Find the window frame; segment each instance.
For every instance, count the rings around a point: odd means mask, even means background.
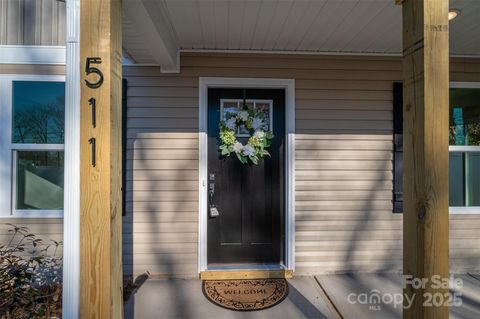
[[[246,103],[253,103],[253,106],[255,110],[256,108],[256,104],[258,103],[262,103],[269,104],[269,131],[273,131],[273,100],[267,99],[220,99],[220,120],[223,121],[225,120],[224,108],[224,104],[227,103],[237,103],[237,109],[240,107],[241,103],[245,102]],[[237,138],[246,137],[250,137],[250,135],[249,134],[241,133],[237,133],[235,134]]]
[[[16,200],[16,157],[18,151],[60,151],[65,152],[65,144],[24,144],[12,142],[13,110],[13,81],[20,81],[57,82],[65,82],[67,78],[63,75],[36,75],[14,74],[0,75],[0,149],[5,151],[0,151],[0,189],[6,190],[0,193],[0,218],[63,218],[64,210],[18,210],[15,208]],[[68,181],[67,173],[64,178],[64,186]],[[64,160],[64,168],[68,165]]]
[[[480,206],[449,206],[449,214],[480,214]],[[480,89],[480,82],[450,82],[449,88],[472,89]],[[480,152],[480,146],[468,146],[460,145],[462,146],[453,145],[449,145],[449,153],[454,152]]]

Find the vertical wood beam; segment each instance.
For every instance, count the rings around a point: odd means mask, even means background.
[[[81,318],[123,318],[121,239],[121,219],[122,215],[121,198],[121,99],[122,95],[121,82],[121,19],[122,15],[121,0],[82,0],[80,11],[80,35],[81,107],[80,147],[81,151],[80,202],[80,226],[81,284],[80,310]],[[87,75],[86,68],[88,57],[99,57],[102,63],[93,63],[89,66],[97,68],[103,73],[103,83],[97,88],[88,87],[86,81],[96,83],[100,77],[95,71]],[[95,98],[96,112],[96,126],[92,125],[92,108],[89,103],[90,98]],[[95,151],[88,141],[95,138]],[[92,156],[94,152],[96,163],[92,165]]]
[[[440,293],[443,297],[449,290],[433,287],[432,277],[436,275],[443,279],[449,277],[449,194],[448,190],[449,158],[448,148],[449,116],[449,26],[448,18],[449,0],[404,0],[403,5],[403,62],[404,84],[404,174],[403,265],[403,273],[418,278],[424,278],[428,280],[424,289],[415,289],[410,285],[405,286],[404,293],[410,298],[414,296],[413,306],[403,311],[403,318],[448,318],[448,307],[438,306],[424,306],[425,297],[424,293],[431,294]]]

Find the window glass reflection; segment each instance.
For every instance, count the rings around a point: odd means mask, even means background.
[[[450,133],[449,135],[450,145],[465,145],[480,146],[480,89],[459,88],[450,89]]]
[[[450,152],[449,177],[449,186],[450,206],[465,207],[480,206],[480,149],[477,147],[480,146],[480,89],[470,88],[454,88],[450,90],[450,107],[449,142],[452,147]]]
[[[65,89],[64,82],[21,81],[13,81],[13,114],[12,137],[13,143],[30,144],[64,144]]]
[[[465,154],[465,173],[466,179],[465,183],[466,187],[466,191],[465,198],[466,206],[480,206],[480,152],[470,152]]]
[[[465,206],[464,186],[465,182],[464,171],[464,152],[451,152],[449,155],[449,198],[450,206]]]
[[[64,168],[64,153],[59,151],[17,151],[16,174],[16,209],[25,210],[33,209],[52,210],[59,210],[63,209]]]

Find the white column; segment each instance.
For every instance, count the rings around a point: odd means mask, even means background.
[[[67,24],[66,37],[66,88],[65,111],[65,180],[69,182],[64,184],[64,226],[63,231],[64,235],[63,266],[63,319],[78,319],[80,306],[80,247],[79,243],[80,237],[80,42],[80,0],[66,0],[67,11],[66,20]]]

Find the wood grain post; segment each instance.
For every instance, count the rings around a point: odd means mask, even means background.
[[[82,0],[80,7],[80,29],[81,111],[81,135],[80,218],[80,233],[81,281],[80,314],[81,318],[123,318],[122,281],[122,262],[121,253],[122,245],[121,222],[122,215],[121,198],[121,123],[121,103],[122,93],[121,72],[122,68],[121,61],[121,21],[122,15],[121,0]],[[96,99],[94,100],[96,114],[92,114],[92,98]],[[86,70],[88,58],[98,58],[90,60],[90,70]],[[103,76],[103,82],[100,83],[100,72]],[[95,85],[88,86],[87,81]],[[95,156],[95,163],[93,166],[93,156]],[[92,125],[93,117],[96,123]]]
[[[449,278],[449,191],[448,187],[449,161],[448,145],[449,139],[449,26],[448,18],[449,0],[403,0],[403,61],[404,83],[404,169],[403,188],[404,204],[403,235],[403,271],[405,275],[428,280],[423,288],[415,289],[412,284],[405,287],[404,292],[409,298],[414,297],[413,305],[403,310],[403,318],[449,318],[449,309],[445,306],[423,304],[428,294],[440,294],[443,302],[448,289],[435,287],[431,277]]]

